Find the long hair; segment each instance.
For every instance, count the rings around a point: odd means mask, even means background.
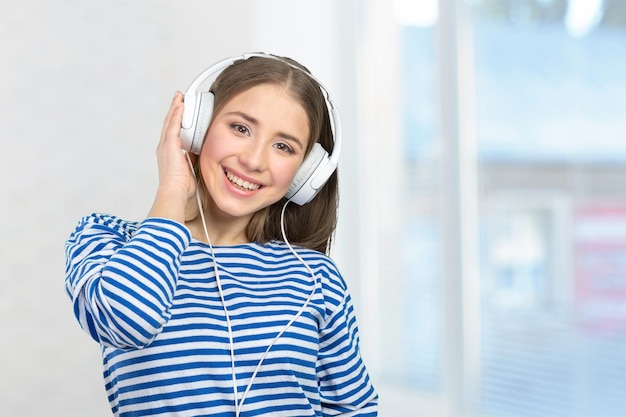
[[[332,153],[334,142],[326,101],[317,82],[308,75],[309,71],[304,66],[289,58],[282,57],[278,60],[264,57],[252,57],[244,60],[237,61],[222,71],[213,83],[210,90],[215,96],[213,116],[219,113],[224,106],[236,95],[260,84],[273,84],[283,86],[304,109],[308,117],[310,134],[306,149],[305,156],[309,153],[315,142],[319,142],[328,153]],[[339,193],[337,172],[335,171],[313,200],[302,206],[292,203],[286,207],[284,219],[286,236],[290,243],[325,253],[329,252],[336,228]],[[252,242],[266,243],[273,240],[283,240],[281,229],[281,211],[287,199],[282,199],[254,214],[246,229],[247,238]],[[206,201],[206,189],[199,171],[199,188]]]

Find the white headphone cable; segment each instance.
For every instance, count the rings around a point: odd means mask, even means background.
[[[209,236],[205,217],[199,192],[199,187],[195,171],[188,152],[184,151],[192,173],[196,181],[196,185],[195,194],[199,212],[205,235],[213,260],[213,266],[216,283],[226,319],[228,333],[231,362],[233,389],[236,410],[240,409],[238,398],[238,386],[236,377],[235,366],[234,339],[232,331],[232,327],[221,284],[216,256]],[[239,412],[237,411],[235,416],[239,417]]]
[[[270,350],[276,342],[284,333],[302,314],[312,299],[318,286],[318,283],[314,273],[310,267],[295,250],[287,239],[284,224],[284,218],[285,210],[290,200],[287,200],[283,206],[281,213],[281,231],[284,242],[297,259],[303,264],[313,279],[314,283],[314,287],[305,302],[300,309],[276,336],[268,346],[258,363],[250,379],[250,382],[243,394],[238,408],[236,412],[237,417],[241,411],[242,406],[245,399],[252,386],[252,382],[256,376],[263,362],[269,353]]]
[[[285,326],[274,338],[268,346],[259,361],[241,398],[239,400],[235,367],[235,363],[234,340],[230,318],[223,293],[221,284],[216,256],[210,240],[202,205],[198,187],[197,179],[194,168],[188,153],[183,151],[187,158],[191,171],[196,179],[196,188],[195,193],[202,224],[205,235],[213,260],[213,266],[215,277],[227,324],[230,351],[233,386],[233,390],[235,401],[235,416],[239,417],[245,400],[252,386],[252,383],[257,375],[263,362],[276,342],[285,332],[303,313],[315,294],[318,287],[318,282],[312,269],[295,250],[287,239],[284,222],[284,217],[286,208],[290,201],[286,201],[281,211],[281,232],[284,242],[292,253],[305,267],[313,279],[313,289],[300,309]]]

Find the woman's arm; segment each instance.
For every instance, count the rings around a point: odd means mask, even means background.
[[[344,287],[345,293],[343,299],[339,301],[331,315],[325,321],[320,334],[320,350],[318,359],[317,370],[323,412],[323,416],[378,416],[378,396],[371,382],[366,368],[360,353],[358,329],[356,318],[350,296]]]
[[[187,228],[168,219],[150,218],[138,225],[124,222],[112,216],[93,214],[82,219],[66,243],[66,274],[65,283],[66,291],[73,303],[75,315],[82,327],[95,340],[103,344],[123,348],[136,348],[148,345],[161,330],[170,317],[169,311],[173,301],[181,255],[189,243],[191,237]]]

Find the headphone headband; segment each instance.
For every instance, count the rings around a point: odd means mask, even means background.
[[[225,69],[236,62],[254,57],[277,60],[306,75],[318,85],[326,102],[334,144],[332,154],[329,156],[319,143],[315,143],[316,152],[311,151],[303,163],[285,197],[301,205],[306,203],[312,199],[328,180],[337,167],[342,145],[341,119],[327,89],[315,76],[303,69],[279,57],[264,53],[246,53],[240,56],[226,58],[214,64],[203,71],[191,82],[184,95],[185,107],[183,115],[180,137],[182,148],[198,155],[210,123],[213,110],[214,95],[209,92],[199,92],[200,86],[209,80],[214,79]]]

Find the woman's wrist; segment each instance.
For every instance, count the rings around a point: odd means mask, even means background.
[[[182,190],[178,187],[164,186],[159,186],[156,193],[155,199],[148,215],[148,217],[160,217],[169,219],[184,223],[185,219],[186,206],[188,201],[187,191]]]

